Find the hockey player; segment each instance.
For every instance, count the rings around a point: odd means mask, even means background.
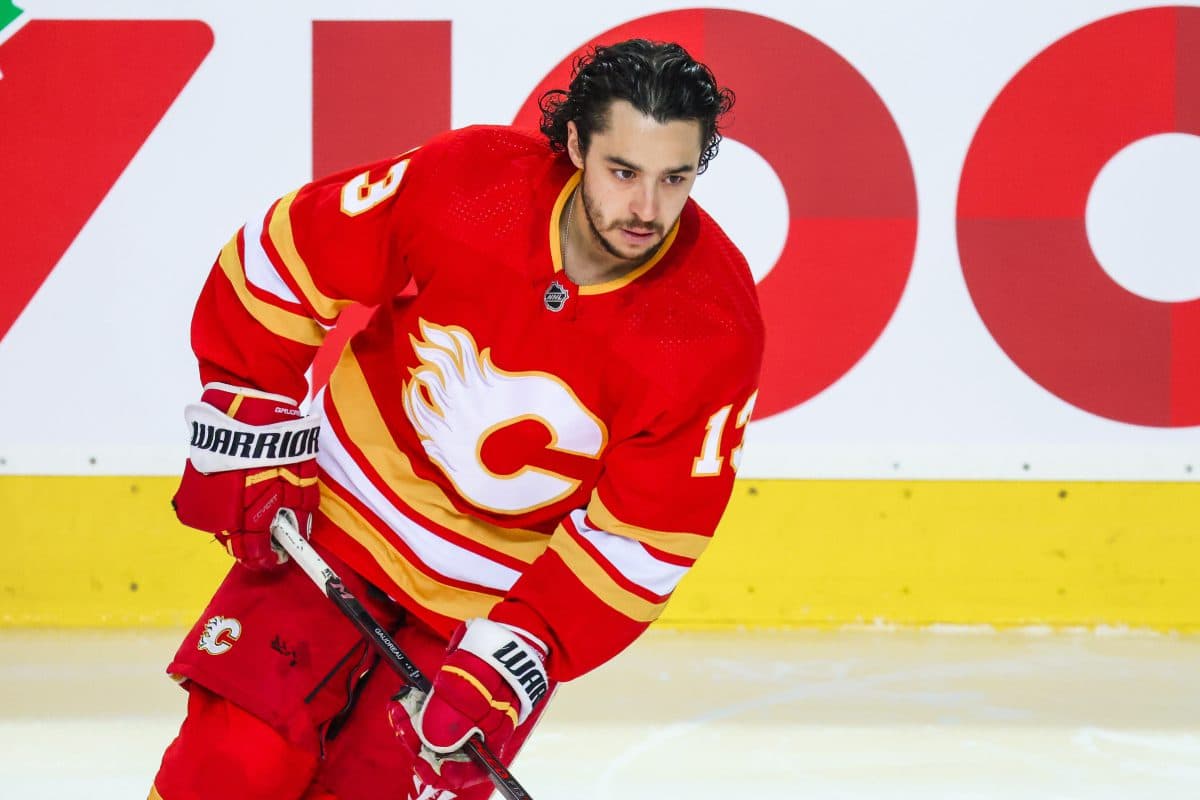
[[[476,800],[493,789],[481,769],[450,757],[473,734],[509,764],[558,685],[611,659],[645,630],[709,541],[730,496],[743,430],[753,410],[764,334],[752,277],[740,252],[688,195],[720,142],[718,123],[733,97],[678,45],[632,40],[594,50],[578,62],[568,90],[546,93],[541,135],[503,127],[473,127],[440,135],[413,152],[314,181],[277,201],[238,231],[221,252],[199,299],[191,331],[204,392],[185,413],[194,435],[175,505],[180,521],[215,535],[237,560],[168,668],[189,691],[187,716],[163,757],[150,798],[292,798]],[[434,683],[428,697],[391,700],[403,687],[326,598],[271,545],[269,522],[283,507],[294,509],[317,549]],[[367,327],[348,343],[311,416],[301,414],[307,370],[326,331],[352,301],[377,307]]]

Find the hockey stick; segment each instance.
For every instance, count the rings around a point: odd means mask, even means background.
[[[295,514],[289,509],[281,509],[272,521],[271,530],[274,539],[352,623],[356,626],[383,657],[414,689],[426,694],[430,691],[431,682],[406,655],[359,601],[345,587],[341,579],[299,532]],[[505,766],[491,751],[480,737],[472,737],[462,748],[469,756],[487,771],[492,782],[507,800],[531,800],[530,796]]]

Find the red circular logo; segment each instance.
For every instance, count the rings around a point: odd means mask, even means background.
[[[916,235],[916,199],[912,169],[900,132],[880,98],[855,68],[822,42],[778,20],[738,11],[690,9],[651,15],[622,24],[598,36],[560,62],[532,92],[516,116],[515,125],[535,126],[541,120],[536,101],[546,90],[567,85],[573,60],[590,46],[635,37],[679,42],[737,93],[737,101],[725,134],[756,151],[773,167],[787,193],[790,229],[780,259],[758,287],[767,330],[765,361],[755,418],[762,418],[789,409],[818,394],[845,374],[878,338],[896,308],[911,267]]]
[[[1200,133],[1200,8],[1164,7],[1119,14],[1078,29],[1041,52],[1009,82],[986,113],[967,154],[959,190],[957,220],[960,260],[971,296],[986,326],[1005,353],[1036,383],[1072,405],[1110,419],[1150,426],[1175,427],[1200,424],[1200,301],[1159,302],[1133,294],[1116,283],[1099,265],[1087,238],[1085,215],[1089,191],[1102,167],[1122,148],[1144,137],[1170,132]]]

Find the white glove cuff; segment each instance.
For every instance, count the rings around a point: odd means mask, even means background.
[[[521,629],[482,618],[473,618],[466,622],[467,630],[458,647],[477,656],[489,664],[511,687],[519,699],[521,708],[518,717],[518,725],[522,724],[529,716],[537,704],[547,693],[549,686],[544,664],[544,651],[539,651],[531,642],[542,645],[539,640]]]
[[[191,445],[189,458],[194,468],[204,474],[234,470],[288,465],[315,458],[318,451],[319,417],[304,417],[263,425],[252,425],[232,419],[213,405],[201,402],[188,405],[185,409],[185,419],[191,431]]]

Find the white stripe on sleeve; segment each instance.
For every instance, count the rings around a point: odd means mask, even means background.
[[[329,478],[345,489],[385,522],[391,530],[403,540],[423,563],[443,576],[496,590],[508,591],[520,576],[517,572],[478,554],[455,545],[406,516],[381,494],[354,461],[337,437],[331,426],[327,422],[322,426],[318,462]]]
[[[632,582],[660,596],[670,595],[689,568],[665,562],[650,554],[640,542],[591,527],[587,524],[585,511],[580,509],[571,512],[570,518],[578,532],[594,546],[614,568]]]
[[[247,281],[258,289],[268,293],[288,303],[299,304],[299,300],[279,275],[261,244],[261,238],[263,221],[263,217],[252,217],[244,226],[244,267]]]

